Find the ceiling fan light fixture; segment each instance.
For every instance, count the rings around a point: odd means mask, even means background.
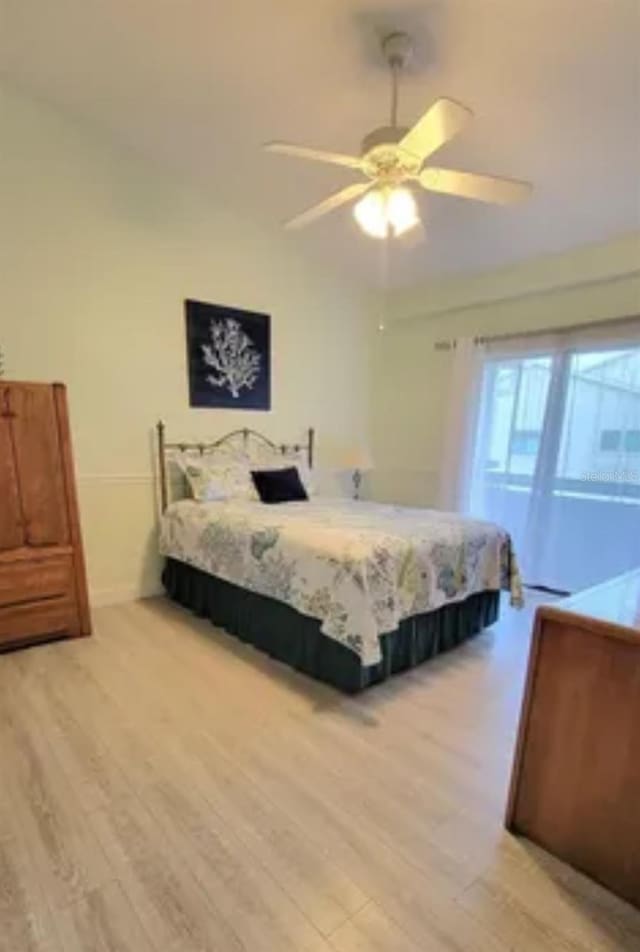
[[[388,233],[388,222],[386,212],[386,201],[382,189],[375,189],[368,192],[357,203],[354,207],[354,216],[361,229],[370,236],[381,239],[386,238]]]
[[[386,207],[387,218],[395,237],[405,234],[419,223],[418,211],[415,199],[411,191],[404,187],[397,187],[392,189],[388,195]]]
[[[369,191],[354,207],[354,215],[357,222],[363,231],[370,236],[381,239],[388,237],[390,231],[396,238],[406,232],[419,223],[419,218],[415,199],[410,190],[403,187],[393,187],[389,188],[379,188]]]

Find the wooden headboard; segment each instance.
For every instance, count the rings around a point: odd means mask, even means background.
[[[217,439],[208,442],[168,441],[166,437],[166,426],[160,419],[156,424],[161,511],[165,511],[169,501],[169,484],[167,466],[171,454],[177,452],[196,452],[201,455],[215,453],[215,451],[239,442],[248,459],[251,459],[251,451],[252,445],[272,450],[274,455],[289,456],[305,454],[308,467],[313,468],[315,432],[313,428],[308,428],[306,441],[302,442],[279,444],[255,430],[248,428],[242,428],[231,431]]]

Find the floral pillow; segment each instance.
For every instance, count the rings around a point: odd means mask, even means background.
[[[183,457],[178,462],[185,476],[193,498],[199,501],[214,501],[232,499],[258,500],[258,497],[248,467],[240,462],[230,461],[214,463],[203,458]]]

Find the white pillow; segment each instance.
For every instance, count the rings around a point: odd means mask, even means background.
[[[214,501],[232,499],[241,499],[257,501],[258,497],[248,467],[237,462],[214,463],[201,458],[183,457],[177,461],[184,474],[190,488],[193,498],[199,501]]]
[[[300,478],[310,499],[317,495],[317,492],[313,476],[313,471],[305,464],[298,463],[296,464]]]

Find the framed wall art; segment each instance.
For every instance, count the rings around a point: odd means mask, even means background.
[[[185,304],[190,404],[194,407],[209,407],[233,409],[271,410],[271,390],[270,315],[186,299]]]

